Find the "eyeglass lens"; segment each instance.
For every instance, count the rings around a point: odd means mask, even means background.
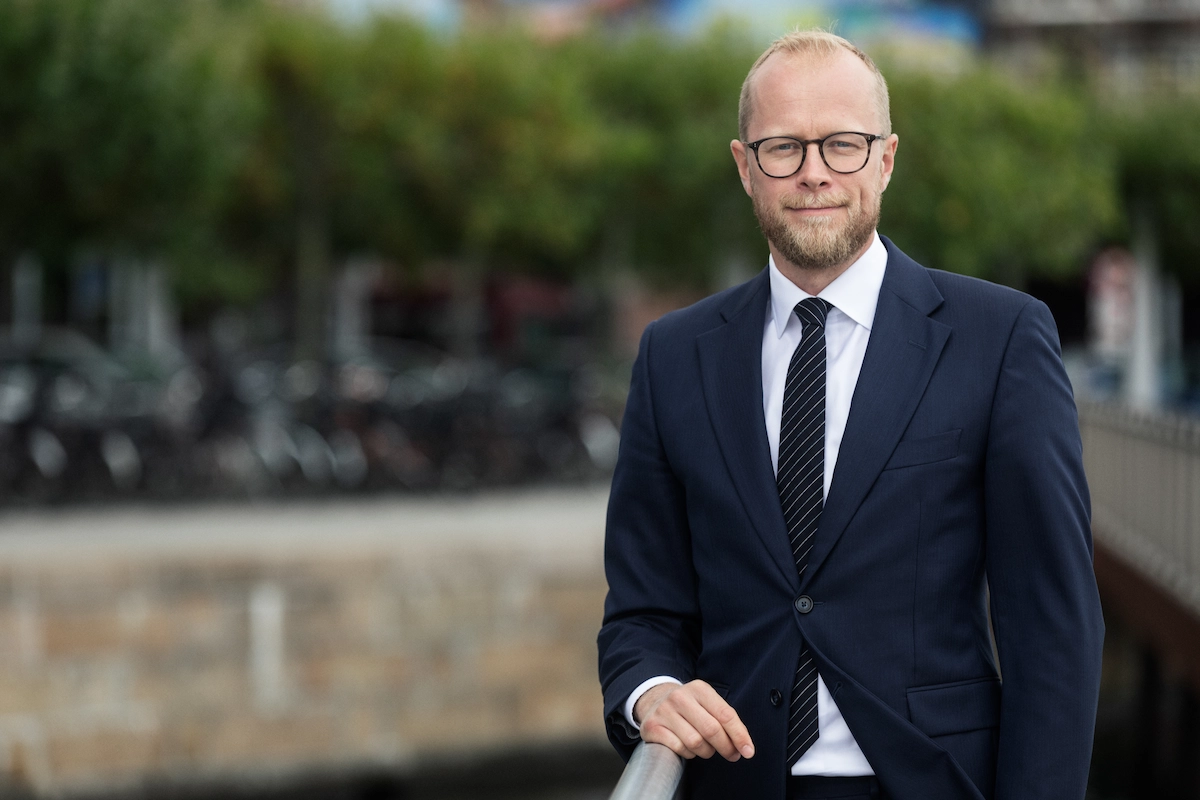
[[[840,173],[852,173],[864,167],[869,156],[870,142],[867,137],[857,133],[839,133],[825,139],[821,144],[821,154],[828,168]],[[760,166],[767,175],[773,177],[788,177],[796,173],[800,168],[807,146],[795,139],[783,137],[765,139],[758,146],[757,154]]]

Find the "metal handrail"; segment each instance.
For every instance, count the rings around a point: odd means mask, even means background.
[[[609,800],[672,800],[676,795],[683,773],[683,759],[663,744],[642,742],[638,744]]]

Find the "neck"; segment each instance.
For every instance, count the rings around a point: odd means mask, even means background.
[[[783,257],[773,245],[769,246],[775,265],[783,276],[809,295],[816,296],[864,255],[875,239],[874,233],[859,250],[845,261],[831,267],[820,269],[800,267]]]

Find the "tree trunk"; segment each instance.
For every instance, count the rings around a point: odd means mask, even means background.
[[[311,207],[298,215],[296,236],[297,262],[295,306],[295,347],[294,356],[296,360],[322,360],[325,355],[326,336],[327,298],[329,287],[329,248],[327,226],[324,215]]]
[[[297,181],[296,214],[296,259],[294,325],[294,356],[295,360],[323,360],[327,354],[327,323],[329,312],[328,298],[330,287],[330,222],[325,180],[325,143],[321,121],[313,107],[292,78],[283,78],[282,97],[289,130],[294,168]]]
[[[40,339],[43,315],[42,303],[43,287],[43,272],[40,262],[32,254],[25,254],[18,259],[13,272],[12,285],[13,309],[13,338],[18,342],[31,344]]]
[[[481,258],[469,257],[458,262],[453,270],[451,303],[448,320],[448,348],[453,355],[466,360],[476,358],[481,354],[484,335],[487,325],[484,292],[484,271]]]

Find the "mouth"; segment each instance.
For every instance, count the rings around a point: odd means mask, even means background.
[[[837,205],[833,206],[809,207],[787,207],[788,212],[804,217],[829,215],[841,210],[844,206]]]
[[[831,196],[815,196],[793,195],[780,198],[780,202],[786,211],[800,215],[824,215],[831,214],[846,207],[848,203],[847,199]]]

